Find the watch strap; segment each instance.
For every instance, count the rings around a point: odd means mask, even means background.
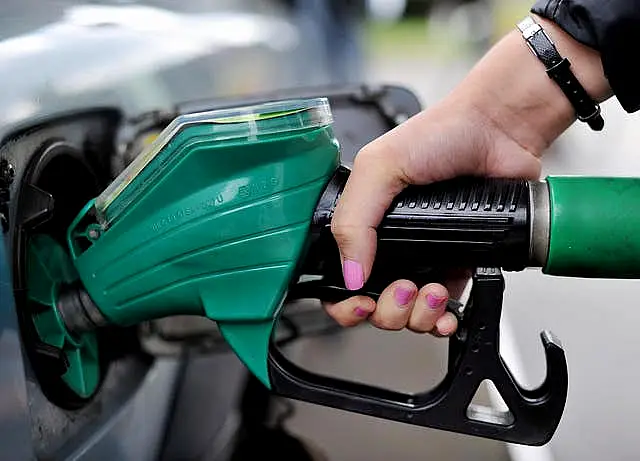
[[[589,95],[571,70],[569,60],[561,56],[553,42],[541,26],[531,17],[527,17],[517,26],[531,51],[543,64],[549,77],[558,85],[573,106],[579,120],[586,123],[595,131],[602,131],[604,124],[600,107]]]

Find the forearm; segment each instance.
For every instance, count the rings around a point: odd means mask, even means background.
[[[515,30],[500,41],[474,68],[451,96],[461,102],[467,104],[533,154],[539,155],[576,120],[574,108],[554,81],[548,77],[543,66],[531,52],[519,32]],[[599,54],[591,48],[579,43],[552,22],[542,18],[535,17],[555,43],[560,54],[570,61],[572,71],[592,98],[600,102],[611,96],[611,89],[604,74]]]

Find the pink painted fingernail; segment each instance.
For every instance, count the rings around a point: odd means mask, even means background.
[[[364,309],[360,307],[357,307],[355,310],[355,314],[359,317],[363,318],[368,316],[369,314],[369,312]]]
[[[345,260],[343,264],[343,270],[345,282],[347,289],[352,290],[357,290],[361,288],[364,284],[364,276],[362,266],[358,262],[349,260]]]
[[[411,289],[408,289],[404,287],[397,287],[394,293],[395,299],[399,306],[403,307],[409,304],[415,292]]]
[[[427,296],[427,303],[430,308],[435,310],[441,306],[447,298],[446,296],[438,297],[440,296],[435,296],[430,293]]]

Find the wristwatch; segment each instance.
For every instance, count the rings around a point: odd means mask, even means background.
[[[604,124],[600,107],[589,95],[570,69],[571,65],[568,59],[560,55],[555,45],[539,23],[529,16],[519,22],[517,26],[528,46],[532,52],[543,64],[549,77],[555,81],[575,109],[577,117],[580,121],[587,123],[593,131],[602,131]]]

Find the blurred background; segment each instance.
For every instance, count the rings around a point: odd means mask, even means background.
[[[0,7],[0,130],[4,132],[21,123],[61,111],[105,105],[118,107],[132,117],[148,111],[164,110],[179,102],[243,95],[302,86],[346,83],[397,84],[411,89],[426,108],[447,94],[491,45],[529,11],[531,0],[264,0],[181,0],[129,1],[5,0]],[[539,331],[548,328],[562,339],[569,365],[570,385],[566,412],[553,442],[542,448],[518,447],[398,424],[302,404],[287,423],[288,429],[318,447],[329,460],[439,460],[512,461],[637,460],[636,424],[640,403],[636,390],[640,373],[635,365],[640,348],[638,298],[640,287],[636,282],[592,281],[547,278],[536,272],[508,275],[504,310],[502,351],[520,382],[531,387],[539,383],[545,373]],[[434,385],[442,375],[447,343],[410,334],[387,334],[365,328],[325,338],[300,341],[292,350],[300,363],[321,370],[397,388],[420,390]],[[615,175],[640,175],[635,115],[627,115],[614,100],[603,105],[606,129],[597,135],[580,124],[570,129],[547,153],[543,173]],[[202,377],[205,386],[215,387],[218,375],[213,372]],[[228,394],[212,392],[213,404],[200,402],[206,410]],[[183,455],[167,459],[218,459]]]

